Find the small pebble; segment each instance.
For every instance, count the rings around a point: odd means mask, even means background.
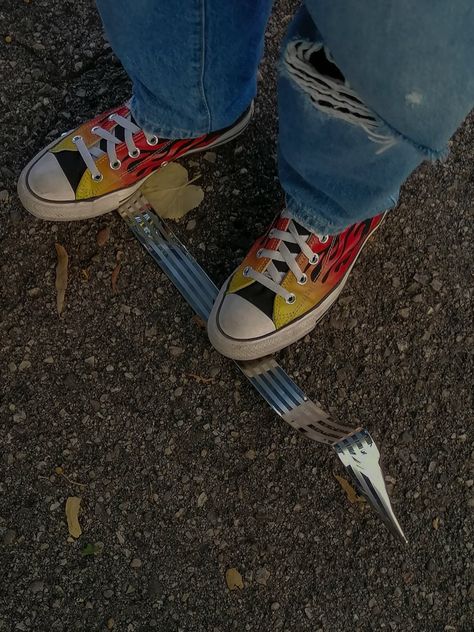
[[[270,572],[265,568],[261,568],[257,570],[255,577],[257,583],[261,585],[266,586],[268,580],[270,576]]]
[[[3,537],[3,543],[4,545],[8,545],[12,544],[15,540],[16,538],[16,534],[15,530],[11,529],[7,529]]]
[[[40,592],[43,592],[44,588],[44,581],[40,580],[34,580],[30,585],[30,589],[33,594],[36,594]]]
[[[412,436],[408,431],[404,431],[401,436],[400,439],[402,443],[410,443],[413,441],[413,437]]]
[[[177,357],[184,353],[184,349],[180,347],[176,346],[170,346],[169,349],[171,356],[176,357]]]
[[[137,569],[141,567],[142,565],[142,561],[138,558],[133,558],[130,564],[131,568]]]
[[[203,507],[205,503],[206,503],[208,498],[205,492],[202,492],[199,496],[197,500],[197,506],[199,507]]]

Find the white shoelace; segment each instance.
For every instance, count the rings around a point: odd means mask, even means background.
[[[257,258],[269,258],[270,262],[263,274],[249,266],[244,269],[243,275],[253,279],[284,299],[289,304],[295,303],[296,298],[295,294],[289,292],[281,285],[286,273],[278,270],[273,261],[282,262],[286,264],[301,286],[307,282],[307,277],[296,260],[301,251],[312,265],[317,265],[320,256],[312,250],[307,243],[311,233],[300,235],[288,211],[283,211],[279,217],[290,220],[287,229],[283,231],[273,228],[269,231],[268,238],[281,240],[276,250],[262,248],[257,253]],[[292,253],[286,243],[298,244],[300,252]],[[328,241],[328,235],[321,236],[316,235],[322,244]]]
[[[109,158],[110,165],[111,169],[116,170],[120,169],[121,163],[116,154],[116,146],[125,142],[130,158],[137,158],[140,154],[140,149],[136,147],[134,140],[134,135],[144,130],[132,121],[130,112],[126,117],[114,113],[109,116],[109,119],[125,130],[123,141],[118,138],[111,132],[99,126],[95,126],[90,131],[100,139],[107,140],[107,147],[106,152]],[[75,135],[72,140],[90,172],[93,179],[98,182],[102,180],[103,175],[96,165],[96,160],[105,153],[98,144],[88,148],[81,135]],[[159,140],[157,136],[144,132],[147,142],[151,146],[156,145]]]

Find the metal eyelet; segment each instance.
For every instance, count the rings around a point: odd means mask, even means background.
[[[262,256],[263,249],[259,249],[256,254],[257,259],[258,258],[261,258]]]
[[[72,141],[73,143],[77,143],[78,141],[82,139],[82,136],[78,135],[74,135],[76,136],[73,136]]]
[[[90,133],[96,133],[96,131],[100,128],[97,126],[93,126],[95,127],[92,127],[90,131],[92,132]]]
[[[270,229],[269,233],[268,234],[268,238],[271,238],[269,239],[273,238],[274,233],[274,229]]]
[[[310,260],[309,259],[309,264],[312,265],[316,265],[319,261],[319,256],[316,252]]]
[[[92,180],[95,182],[101,182],[103,179],[103,175],[101,174],[96,174],[92,176]]]
[[[302,285],[306,284],[307,280],[307,275],[305,274],[303,274],[298,281],[297,281],[299,285]]]
[[[110,168],[113,170],[119,170],[122,164],[120,160],[118,159],[113,162],[110,162]]]
[[[170,163],[167,161],[163,161],[160,166],[160,168],[162,168],[168,165]]]
[[[320,239],[320,243],[325,244],[329,239],[329,235],[323,235]]]
[[[293,293],[289,295],[286,300],[286,303],[292,305],[290,304],[294,304],[296,300],[296,297]]]
[[[140,149],[136,148],[136,149],[128,154],[130,158],[136,158],[140,156]]]
[[[157,136],[153,136],[151,137],[146,139],[147,144],[151,146],[153,146],[157,145],[159,140]]]
[[[114,121],[115,119],[115,113],[113,113],[109,115],[108,118],[110,121]]]
[[[242,273],[242,274],[244,277],[248,277],[250,271],[250,267],[248,266],[246,267],[245,267]]]

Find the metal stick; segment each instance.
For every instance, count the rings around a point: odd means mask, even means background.
[[[392,509],[379,463],[380,454],[369,432],[361,427],[355,428],[337,422],[308,398],[271,356],[250,362],[236,362],[237,366],[276,413],[294,428],[313,441],[331,446],[335,451],[359,493],[365,497],[393,535],[407,544],[406,538]],[[218,289],[198,263],[161,218],[157,216],[141,192],[137,192],[117,209],[137,239],[174,284],[190,306],[203,320],[207,321],[214,301],[218,294]]]

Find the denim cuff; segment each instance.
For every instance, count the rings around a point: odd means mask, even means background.
[[[137,123],[145,132],[162,138],[179,139],[195,138],[205,134],[209,133],[209,125],[187,129],[164,125],[157,125],[156,121],[166,121],[167,113],[160,113],[156,106],[154,106],[152,115],[147,109],[142,102],[137,99],[135,95],[130,99],[130,108],[133,116]]]
[[[335,235],[342,232],[351,225],[355,223],[393,209],[398,204],[398,198],[391,196],[386,200],[386,204],[382,204],[380,209],[369,212],[358,218],[353,216],[345,222],[340,216],[336,222],[324,216],[324,212],[321,208],[318,213],[314,208],[307,208],[300,204],[293,198],[287,194],[286,197],[286,207],[293,219],[310,231],[320,236],[327,235]]]

